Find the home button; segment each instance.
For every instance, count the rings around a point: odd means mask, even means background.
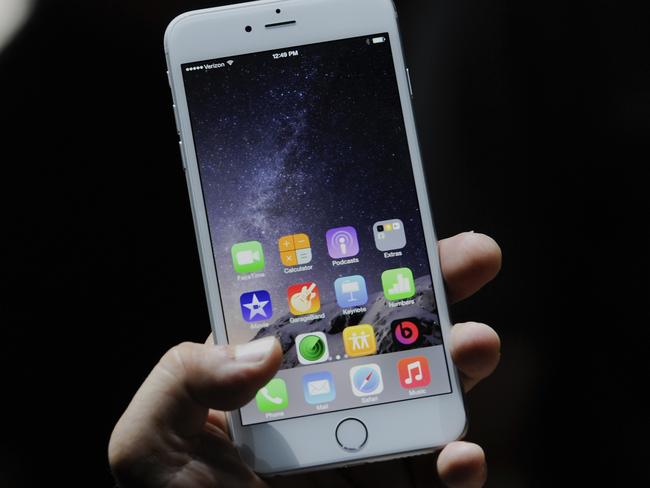
[[[363,422],[355,418],[349,418],[341,421],[336,428],[335,433],[338,444],[345,450],[349,452],[356,452],[363,448],[366,443],[368,436],[368,431]]]

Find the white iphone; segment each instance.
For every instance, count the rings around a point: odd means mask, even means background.
[[[165,35],[165,48],[185,171],[189,189],[214,337],[219,344],[237,344],[272,335],[279,338],[285,355],[280,370],[249,404],[229,414],[231,433],[245,460],[258,472],[266,475],[360,463],[432,451],[462,436],[467,426],[461,386],[449,352],[450,322],[411,103],[410,83],[402,52],[395,8],[390,0],[266,0],[185,13],[171,23]]]

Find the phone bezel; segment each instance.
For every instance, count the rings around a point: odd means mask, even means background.
[[[432,220],[411,102],[410,90],[394,6],[390,0],[264,0],[185,13],[172,21],[165,34],[165,50],[186,169],[186,174],[211,322],[216,343],[227,343],[207,219],[194,147],[181,67],[186,63],[386,32],[390,34],[393,58],[421,213],[444,342],[448,345],[451,326],[439,262],[437,242]],[[314,416],[243,426],[238,411],[230,412],[228,416],[232,435],[244,458],[256,471],[267,475],[365,462],[371,459],[386,459],[431,451],[464,435],[466,422],[460,379],[451,359],[449,347],[444,347],[452,386],[452,393],[354,410],[324,413]],[[353,416],[363,421],[370,433],[366,445],[358,452],[344,451],[336,442],[333,431],[340,421]],[[296,19],[296,24],[283,28],[265,29],[265,24]],[[247,25],[253,26],[251,33],[244,30]]]

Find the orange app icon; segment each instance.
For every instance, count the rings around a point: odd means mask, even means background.
[[[368,324],[362,324],[346,327],[343,331],[343,339],[345,351],[348,356],[353,357],[375,354],[377,349],[374,329],[372,325]]]
[[[293,315],[303,315],[318,312],[320,309],[320,296],[318,286],[313,282],[309,282],[305,283],[301,283],[290,286],[287,293],[290,310]]]
[[[312,254],[309,237],[304,233],[282,236],[278,241],[278,246],[280,253],[282,263],[286,266],[295,266],[309,263],[312,259]]]

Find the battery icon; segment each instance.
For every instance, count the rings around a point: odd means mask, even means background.
[[[385,42],[386,38],[382,36],[378,37],[372,38],[372,42],[373,44],[377,44]]]

